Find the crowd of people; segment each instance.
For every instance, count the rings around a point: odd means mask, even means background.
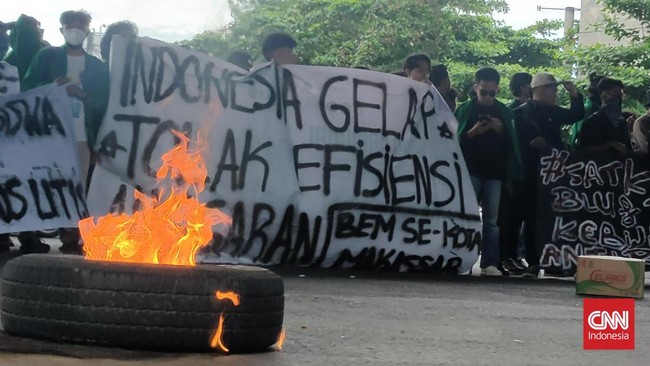
[[[112,24],[108,27],[100,45],[102,60],[87,53],[83,45],[90,32],[91,15],[84,11],[66,11],[60,15],[61,32],[66,43],[62,46],[53,47],[43,40],[43,30],[39,21],[27,15],[22,15],[13,23],[0,23],[0,56],[5,63],[17,67],[21,91],[27,91],[51,83],[66,85],[66,90],[71,98],[74,129],[81,166],[82,179],[89,183],[90,173],[98,158],[93,148],[108,102],[109,80],[108,62],[110,50],[110,40],[113,34],[137,36],[138,28],[131,22],[123,21]],[[44,243],[36,232],[23,232],[18,235],[22,253],[44,253],[50,250],[50,246]],[[75,228],[61,228],[59,234],[62,243],[61,252],[69,254],[82,254],[79,231]],[[8,251],[13,244],[8,234],[0,234],[0,251]]]
[[[621,158],[635,155],[648,159],[648,136],[650,117],[650,89],[645,104],[648,109],[642,117],[622,110],[625,85],[620,80],[596,74],[589,75],[590,85],[586,100],[572,81],[560,81],[548,73],[540,73],[534,76],[527,73],[518,73],[512,76],[508,86],[514,99],[507,105],[496,99],[501,79],[499,72],[492,68],[482,68],[476,72],[469,100],[456,106],[457,93],[452,89],[448,73],[444,65],[432,66],[426,55],[419,54],[408,57],[400,74],[415,80],[433,84],[441,94],[459,122],[457,134],[476,195],[482,210],[482,224],[481,275],[489,276],[518,275],[537,277],[540,272],[540,249],[536,244],[536,229],[540,159],[553,149],[580,151],[591,154],[608,152],[609,156]],[[567,109],[558,105],[558,87],[563,87],[569,93],[570,105]],[[563,126],[572,126],[567,142],[563,135]],[[549,270],[550,274],[562,276],[573,273]]]
[[[426,54],[413,54],[406,59],[401,70],[395,74],[434,86],[458,119],[458,138],[482,212],[481,274],[487,276],[518,274],[536,277],[539,272],[539,249],[535,244],[538,181],[541,157],[552,149],[569,149],[596,152],[610,151],[622,157],[632,155],[649,156],[648,135],[650,128],[650,99],[646,105],[649,111],[640,117],[624,112],[622,108],[625,87],[621,81],[592,73],[586,99],[571,81],[560,81],[547,72],[534,75],[523,73],[514,74],[508,84],[514,100],[507,104],[497,100],[502,76],[493,68],[482,68],[475,73],[474,83],[468,100],[458,104],[458,92],[453,88],[448,69],[443,65],[434,65]],[[60,16],[61,29],[66,44],[53,48],[43,41],[43,32],[37,19],[23,15],[14,23],[0,23],[0,57],[7,63],[18,67],[22,91],[54,82],[64,85],[72,99],[76,134],[84,178],[87,182],[98,157],[93,148],[108,99],[110,43],[112,35],[137,36],[138,27],[127,20],[108,25],[100,46],[102,60],[88,54],[83,47],[92,18],[86,11],[66,11]],[[264,58],[279,65],[296,64],[299,60],[294,52],[298,42],[288,34],[276,33],[266,37],[261,47]],[[49,246],[42,242],[35,232],[19,234],[22,252],[49,252]],[[81,254],[78,229],[60,229],[63,252]],[[245,70],[253,69],[253,59],[247,51],[236,51],[227,57],[227,61]],[[570,105],[567,109],[557,104],[559,86],[565,88],[570,98]],[[8,250],[11,242],[7,233],[0,236],[0,250]],[[562,136],[562,126],[572,126],[568,142]]]

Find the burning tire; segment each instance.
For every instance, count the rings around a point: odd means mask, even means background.
[[[189,267],[99,262],[76,257],[45,255],[26,255],[10,261],[4,267],[1,284],[0,317],[4,330],[15,335],[59,341],[90,343],[99,345],[177,350],[208,350],[216,344],[217,328],[222,330],[219,341],[232,352],[247,352],[263,350],[275,344],[282,330],[284,303],[283,279],[269,271],[261,268],[241,266],[203,266]],[[238,293],[238,303],[216,296],[217,291]],[[219,327],[221,316],[223,325]]]

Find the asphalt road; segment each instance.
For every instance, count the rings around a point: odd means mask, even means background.
[[[636,351],[582,351],[582,297],[575,295],[573,281],[546,279],[533,280],[518,278],[490,279],[473,276],[435,276],[293,269],[278,270],[285,280],[286,292],[285,325],[288,333],[284,351],[260,354],[222,356],[214,354],[192,355],[129,351],[83,346],[61,345],[25,339],[0,340],[0,365],[158,365],[193,365],[458,365],[650,365],[650,302],[646,299],[636,301]]]

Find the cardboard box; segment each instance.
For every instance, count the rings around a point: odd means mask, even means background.
[[[621,297],[643,298],[645,283],[645,263],[643,260],[609,256],[592,256],[579,256],[578,260],[576,278],[576,294],[582,294]]]

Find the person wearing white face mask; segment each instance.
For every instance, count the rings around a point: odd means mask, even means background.
[[[54,82],[60,85],[67,84],[66,88],[73,101],[72,109],[74,118],[75,134],[77,138],[83,179],[85,180],[89,169],[98,130],[104,115],[108,101],[109,81],[108,70],[99,59],[87,53],[83,48],[83,43],[88,35],[91,18],[90,14],[85,11],[67,11],[61,14],[60,20],[61,26],[60,30],[65,40],[65,45],[58,47],[50,47],[40,50],[32,62],[28,70],[23,83],[23,89],[27,90]],[[60,234],[63,245],[60,250],[65,253],[72,253],[81,254],[78,229],[62,229]]]

